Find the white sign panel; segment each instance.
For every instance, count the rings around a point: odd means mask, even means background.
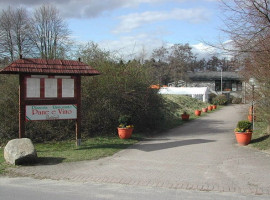
[[[26,97],[31,98],[40,98],[40,79],[38,78],[27,78],[27,82]]]
[[[74,79],[62,79],[62,97],[74,97]]]
[[[50,79],[45,79],[45,98],[56,98],[57,96],[57,79],[49,78]]]
[[[68,119],[77,119],[77,105],[71,104],[73,105],[30,105],[26,106],[26,119],[27,121],[36,120],[49,120]]]

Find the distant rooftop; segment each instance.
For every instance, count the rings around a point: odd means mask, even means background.
[[[33,59],[23,58],[18,60],[17,60],[12,63],[8,66],[0,70],[0,74],[44,74],[65,75],[76,75],[89,76],[98,75],[101,73],[92,67],[82,62],[78,61],[69,60],[51,59]]]
[[[193,81],[209,81],[220,80],[221,78],[221,72],[211,71],[207,71],[209,72],[189,72],[188,75],[189,79]],[[222,76],[223,80],[239,80],[239,81],[243,79],[241,75],[237,72],[230,72],[224,71],[226,72],[222,72]]]

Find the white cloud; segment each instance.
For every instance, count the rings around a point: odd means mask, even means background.
[[[153,50],[153,49],[157,48],[163,45],[164,42],[160,39],[155,37],[156,36],[145,34],[138,34],[140,35],[132,36],[125,36],[121,37],[117,40],[108,40],[100,42],[99,43],[100,47],[105,49],[108,50],[114,54],[119,58],[126,60],[130,60],[136,58],[141,54],[142,54],[144,50],[145,56],[145,58],[149,58],[149,55],[150,57]]]
[[[229,51],[233,49],[233,45],[231,40],[226,40],[228,41],[223,42],[220,44],[213,46],[215,45],[210,45],[202,43],[191,45],[193,53],[196,55],[198,59],[207,58],[214,56],[216,56],[220,58],[225,58],[230,59],[232,58],[231,51]]]
[[[197,56],[198,59],[207,58],[211,57],[212,56],[217,54],[217,48],[207,45],[203,43],[199,43],[197,44],[191,45],[193,53]]]
[[[125,60],[131,60],[139,57],[143,54],[145,55],[144,59],[149,59],[154,49],[159,48],[162,46],[170,48],[174,44],[166,43],[161,39],[147,34],[141,34],[136,36],[127,36],[121,37],[117,40],[108,40],[99,42],[100,47],[104,49],[108,50],[112,53],[118,58]],[[224,58],[225,57],[230,59],[231,57],[226,54],[225,52],[218,48],[213,47],[203,43],[196,44],[190,45],[192,47],[192,51],[196,56],[198,61],[203,58],[208,59],[213,56],[216,56],[220,58]]]
[[[160,12],[156,11],[149,11],[141,13],[134,13],[126,15],[119,17],[121,21],[119,26],[112,31],[116,33],[130,32],[135,29],[144,25],[159,21],[174,20],[184,20],[193,23],[199,23],[204,21],[208,19],[208,15],[206,11],[203,9],[177,9],[179,8],[168,11],[164,11]]]
[[[101,15],[105,13],[110,13],[118,9],[125,8],[135,8],[142,4],[156,5],[158,3],[165,3],[176,2],[181,3],[189,0],[22,0],[1,0],[0,5],[1,9],[6,9],[9,5],[13,7],[20,7],[22,6],[28,9],[36,8],[43,4],[51,4],[55,6],[62,13],[64,17],[71,18],[93,18]],[[192,0],[196,2],[200,0]],[[211,0],[204,0],[207,1],[213,1]]]
[[[0,5],[1,9],[5,9],[9,6],[16,7],[24,7],[28,9],[32,9],[38,7],[43,4],[51,4],[55,6],[59,9],[63,16],[69,18],[91,18],[99,16],[107,12],[111,12],[117,9],[124,8],[131,8],[136,7],[143,3],[154,4],[160,2],[167,2],[164,0],[22,0],[1,0]]]

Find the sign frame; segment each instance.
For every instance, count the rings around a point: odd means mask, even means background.
[[[44,105],[77,105],[77,118],[72,120],[76,120],[76,137],[77,145],[80,145],[81,141],[81,75],[74,75],[70,77],[74,80],[74,97],[62,97],[62,81],[59,80],[65,76],[58,75],[60,76],[48,75],[45,74],[41,75],[34,75],[34,77],[40,78],[41,87],[40,88],[40,97],[27,97],[27,78],[31,77],[31,74],[19,74],[19,81],[20,85],[19,90],[19,138],[24,138],[25,136],[26,109],[26,106],[31,106],[31,105],[35,106]],[[57,97],[49,97],[45,98],[45,87],[44,83],[47,76],[48,79],[53,78],[57,78]]]

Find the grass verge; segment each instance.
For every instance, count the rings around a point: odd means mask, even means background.
[[[270,134],[266,132],[267,128],[267,123],[265,122],[255,122],[255,129],[252,135],[252,140],[251,142],[252,146],[260,150],[269,150],[270,148]]]
[[[127,148],[131,145],[136,143],[142,139],[141,135],[134,134],[131,139],[125,140],[119,139],[117,136],[113,137],[107,137],[105,136],[101,137],[97,137],[85,140],[82,141],[82,145],[77,147],[75,144],[75,141],[51,142],[39,144],[34,144],[38,155],[38,164],[57,164],[63,162],[72,162],[86,160],[93,160],[112,155],[121,150]],[[4,174],[5,170],[8,166],[4,161],[3,152],[3,147],[0,150],[0,174]]]

